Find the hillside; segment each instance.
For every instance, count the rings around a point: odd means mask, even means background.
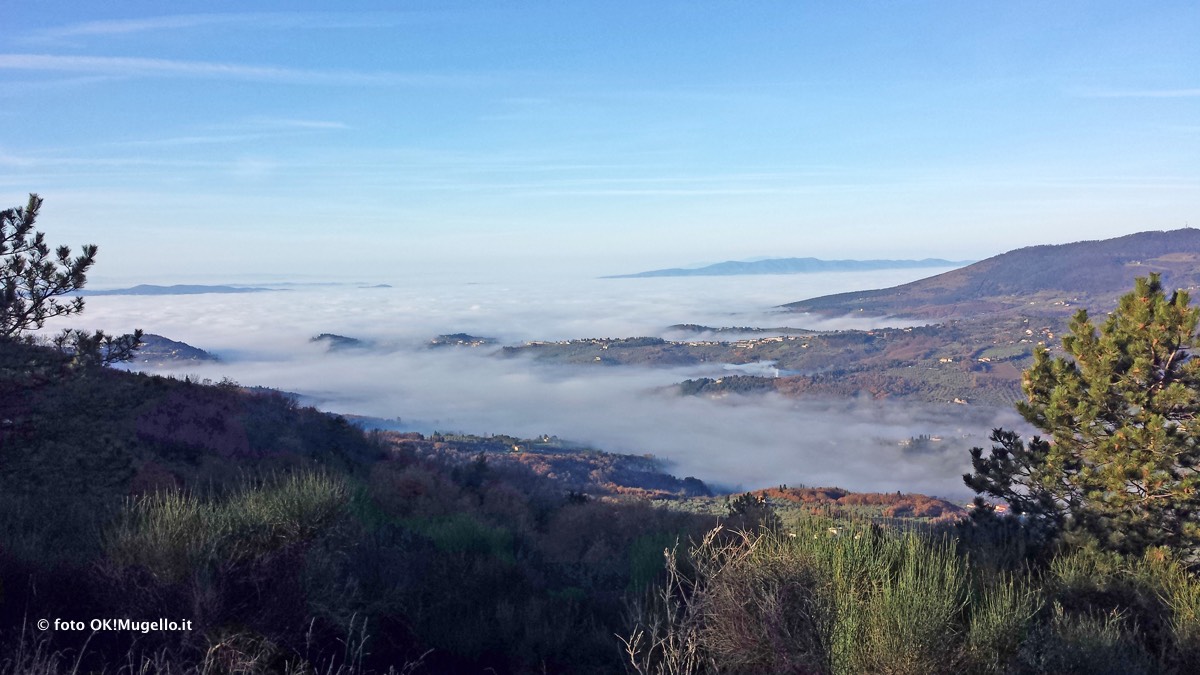
[[[1168,288],[1194,289],[1200,286],[1200,229],[1189,229],[1144,232],[1112,239],[1020,248],[946,273],[891,288],[824,296],[783,305],[789,310],[830,316],[852,314],[876,316],[898,316],[936,320],[1000,314],[1049,317],[1070,315],[1082,306],[1097,314],[1113,307],[1117,298],[1131,288],[1136,277],[1159,272]]]
[[[662,462],[652,457],[604,452],[570,443],[549,435],[534,439],[523,439],[505,435],[476,436],[472,435],[435,433],[427,437],[418,433],[381,432],[380,436],[394,451],[437,460],[453,466],[484,457],[490,467],[512,469],[551,481],[562,490],[594,497],[611,497],[620,496],[670,500],[683,498],[712,496],[712,492],[703,482],[693,477],[678,478],[665,472]]]
[[[776,258],[754,261],[727,261],[697,268],[673,268],[654,270],[630,274],[606,276],[601,278],[637,278],[660,277],[751,275],[766,274],[794,274],[824,272],[865,271],[892,269],[947,267],[965,264],[965,261],[951,261],[939,259],[905,260],[824,260],[810,257],[800,258]]]
[[[755,333],[743,328],[706,328],[700,339],[669,341],[656,337],[579,339],[552,342],[536,341],[502,348],[497,354],[503,358],[524,356],[539,362],[589,367],[662,367],[726,364],[742,366],[742,372],[681,382],[679,390],[681,394],[710,396],[774,392],[790,397],[902,399],[942,404],[961,402],[1007,406],[1020,397],[1020,372],[1027,367],[1038,342],[1052,347],[1065,326],[1059,319],[1032,320],[1015,316],[976,319],[902,328],[816,332],[787,329]]]
[[[562,442],[556,438],[522,439],[500,435],[485,437],[439,434],[427,439],[417,434],[365,433],[344,418],[297,405],[293,396],[275,390],[241,386],[230,381],[217,384],[108,369],[74,371],[67,357],[46,348],[0,342],[0,491],[26,492],[60,487],[72,489],[81,498],[139,494],[168,485],[188,486],[227,478],[241,471],[274,471],[307,468],[361,473],[396,451],[422,456],[472,458],[484,453],[495,465],[512,465],[555,482],[563,493],[569,491],[602,496],[623,494],[655,497],[709,495],[708,487],[694,478],[679,479],[667,473],[656,461],[641,456],[613,454]],[[157,336],[148,336],[146,353],[138,352],[136,363],[213,359],[207,352]]]
[[[669,477],[653,459],[576,449],[555,439],[366,433],[340,417],[301,407],[279,392],[252,392],[231,382],[215,385],[73,364],[67,356],[46,348],[0,341],[0,601],[0,673],[58,673],[54,659],[68,653],[78,672],[99,672],[115,663],[208,663],[263,663],[260,668],[219,672],[387,672],[392,665],[422,665],[429,672],[574,672],[596,673],[620,670],[612,633],[624,630],[624,593],[661,569],[663,545],[700,534],[713,520],[651,507],[645,499],[708,494],[700,480]],[[25,632],[21,628],[30,612],[75,622],[100,617],[161,617],[190,622],[188,631],[115,632],[89,637],[88,631]],[[349,669],[346,643],[363,650]],[[301,662],[308,670],[283,667]]]
[[[385,455],[378,445],[342,418],[301,407],[279,392],[250,393],[231,381],[209,387],[187,377],[183,380],[106,368],[78,368],[65,356],[50,349],[0,342],[0,492],[33,494],[66,489],[81,502],[103,501],[113,497],[150,492],[164,487],[218,482],[242,472],[269,472],[304,468],[357,472]],[[150,340],[152,349],[178,349],[178,342]]]
[[[362,349],[370,347],[370,343],[365,342],[359,339],[330,333],[322,333],[309,339],[309,343],[320,344],[325,347],[327,351],[338,351],[350,349]]]
[[[217,357],[211,353],[183,342],[173,340],[157,334],[144,334],[142,346],[136,352],[134,362],[140,365],[159,366],[184,362],[209,361],[217,361]]]

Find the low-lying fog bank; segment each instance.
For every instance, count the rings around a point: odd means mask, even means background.
[[[967,447],[984,444],[991,427],[1020,425],[1016,412],[967,406],[939,406],[873,401],[795,401],[774,395],[713,399],[677,396],[667,387],[686,378],[720,375],[721,364],[672,369],[540,365],[524,358],[496,359],[493,346],[428,349],[428,341],[439,334],[460,333],[497,338],[503,345],[529,340],[667,335],[669,325],[829,328],[864,328],[881,323],[856,320],[815,322],[809,317],[778,312],[776,305],[821,294],[894,285],[938,270],[891,270],[886,272],[685,279],[537,280],[473,283],[471,279],[395,281],[392,288],[298,287],[274,293],[145,297],[115,296],[88,298],[86,311],[71,324],[121,332],[137,327],[214,352],[221,362],[183,364],[175,373],[299,392],[324,410],[400,420],[409,428],[532,436],[550,433],[615,452],[651,453],[670,462],[672,471],[729,487],[756,488],[781,484],[836,485],[855,490],[912,491],[959,497],[967,495],[959,477],[968,469]],[[324,332],[367,340],[370,348],[332,350],[309,339]],[[940,439],[908,447],[901,442],[924,434]]]

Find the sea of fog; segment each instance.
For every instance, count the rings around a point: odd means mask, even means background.
[[[714,399],[678,396],[669,386],[684,379],[728,373],[721,364],[674,368],[545,365],[526,358],[499,358],[495,348],[428,348],[429,340],[439,334],[462,333],[497,338],[503,344],[576,338],[646,336],[680,337],[667,328],[680,322],[716,326],[862,328],[898,322],[881,320],[820,321],[776,309],[780,304],[825,294],[890,286],[945,271],[940,269],[755,276],[626,279],[564,278],[522,268],[501,279],[454,274],[410,278],[396,271],[384,289],[356,283],[288,285],[275,292],[173,296],[93,296],[71,325],[124,333],[136,327],[213,352],[221,358],[215,363],[192,362],[158,371],[277,388],[303,395],[305,402],[333,412],[397,420],[399,428],[529,436],[551,434],[613,452],[656,455],[678,476],[693,475],[719,487],[748,489],[778,485],[839,486],[854,490],[915,491],[960,498],[967,496],[960,477],[969,467],[967,447],[987,444],[986,436],[994,426],[1022,427],[1014,411],[976,407],[862,400],[798,401],[773,395]],[[372,350],[330,350],[309,340],[319,333],[334,333],[372,342]],[[928,453],[907,452],[900,442],[921,433],[942,438]]]

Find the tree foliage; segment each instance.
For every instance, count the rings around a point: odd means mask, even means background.
[[[31,193],[27,206],[0,211],[0,338],[15,339],[27,330],[40,329],[47,319],[79,313],[83,308],[82,297],[66,300],[61,297],[83,288],[86,281],[86,273],[94,263],[97,250],[95,245],[84,245],[79,256],[72,258],[70,247],[60,246],[52,251],[42,232],[33,230],[43,199]]]
[[[1157,274],[1137,279],[1134,291],[1122,297],[1117,308],[1097,330],[1084,309],[1076,314],[1062,344],[1067,357],[1052,357],[1045,348],[1036,351],[1034,363],[1024,374],[1022,386],[1027,399],[1016,406],[1024,419],[1044,433],[1025,442],[1014,432],[998,429],[991,435],[995,444],[986,457],[981,448],[971,449],[974,472],[963,476],[967,484],[978,493],[1006,500],[1015,514],[1023,515],[1029,524],[1057,534],[1078,535],[1108,549],[1137,552],[1152,546],[1167,546],[1194,552],[1200,540],[1200,361],[1194,357],[1200,308],[1189,306],[1189,295],[1181,290],[1167,295]]]
[[[37,194],[30,194],[27,206],[0,211],[0,341],[24,339],[32,342],[26,332],[42,328],[48,319],[82,313],[85,301],[77,296],[68,300],[63,297],[82,289],[86,282],[86,274],[95,262],[97,247],[91,244],[82,246],[80,255],[73,258],[69,246],[59,246],[52,252],[43,232],[33,230],[43,200]],[[142,330],[119,336],[106,334],[102,331],[89,332],[76,329],[66,329],[47,343],[72,357],[71,365],[75,367],[106,365],[131,359],[142,342]]]
[[[782,521],[764,494],[747,492],[731,500],[727,495],[726,500],[726,510],[729,518],[740,520],[743,526],[755,529],[777,530],[782,527]]]
[[[76,329],[66,329],[50,340],[50,344],[63,353],[71,355],[72,359],[71,365],[75,367],[105,366],[130,360],[134,357],[135,351],[142,345],[143,331],[139,329],[119,336],[107,334],[99,330],[92,332]]]

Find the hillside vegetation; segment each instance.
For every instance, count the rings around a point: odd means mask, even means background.
[[[360,671],[421,664],[431,672],[536,671],[611,672],[620,665],[611,634],[623,626],[624,596],[654,577],[663,545],[702,532],[708,521],[637,501],[601,501],[589,494],[671,494],[669,490],[707,491],[699,481],[683,482],[657,472],[653,460],[630,461],[591,452],[572,462],[566,449],[514,453],[505,438],[373,435],[279,394],[246,391],[232,383],[200,383],[100,368],[74,369],[67,356],[46,348],[3,342],[0,346],[0,522],[0,655],[0,673],[65,672],[81,657],[82,672],[118,670],[124,663],[174,665],[171,672],[270,672],[349,668]],[[191,631],[152,634],[31,629],[28,621],[42,617],[87,621],[97,617],[163,617],[194,622]]]

